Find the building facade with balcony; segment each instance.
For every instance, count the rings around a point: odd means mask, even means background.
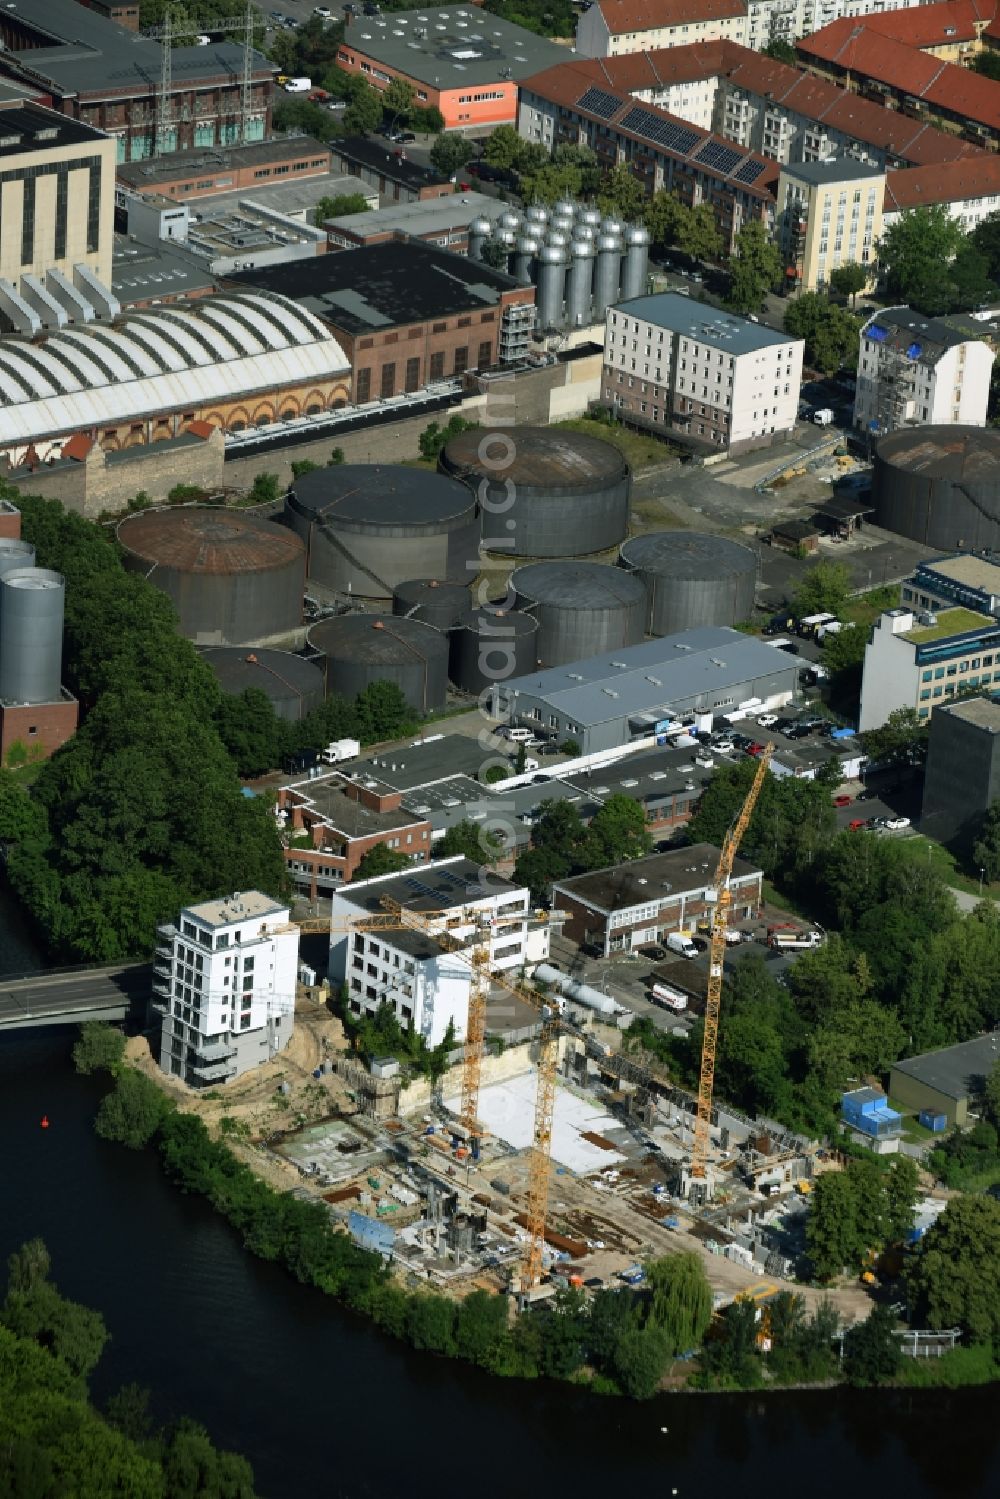
[[[293,1032],[299,937],[298,929],[289,924],[289,907],[258,891],[249,891],[183,908],[176,923],[159,927],[153,974],[153,1006],[161,1016],[160,1068],[196,1089],[224,1084],[267,1061],[287,1046]]]

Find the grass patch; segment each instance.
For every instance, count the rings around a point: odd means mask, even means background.
[[[989,1344],[959,1347],[939,1358],[906,1358],[896,1380],[896,1384],[910,1388],[955,1388],[991,1383],[1000,1376],[1000,1368],[994,1359]]]
[[[940,874],[943,880],[949,885],[978,898],[980,897],[980,884],[978,875],[972,876],[965,872],[953,853],[941,844],[922,835],[916,835],[904,840],[905,847],[910,850],[915,861],[925,861]],[[982,889],[982,899],[1000,899],[1000,883],[983,882]]]
[[[678,456],[678,449],[668,442],[628,428],[618,423],[612,424],[589,417],[580,417],[553,424],[560,430],[574,431],[607,441],[620,450],[634,471],[663,463]]]
[[[904,1121],[903,1138],[911,1143],[920,1144],[926,1141],[934,1141],[940,1144],[946,1136],[942,1133],[932,1131],[919,1123],[917,1115],[911,1113],[905,1106],[890,1098],[889,1106],[903,1116]]]
[[[813,920],[804,907],[799,904],[791,897],[776,888],[771,881],[764,879],[763,884],[763,900],[768,904],[792,914],[809,923]]]
[[[851,597],[840,612],[841,618],[846,622],[854,622],[859,628],[870,626],[884,610],[898,606],[899,600],[899,592],[898,585],[886,585]]]

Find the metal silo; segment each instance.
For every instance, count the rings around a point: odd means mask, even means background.
[[[13,570],[25,569],[33,567],[35,563],[35,548],[28,542],[20,539],[10,538],[0,538],[0,577]]]
[[[267,696],[277,716],[287,721],[298,722],[325,700],[325,680],[323,670],[313,662],[291,652],[258,647],[248,651],[245,647],[208,647],[200,653],[212,671],[222,691],[237,696],[250,689],[261,691]]]
[[[567,253],[572,231],[568,227],[565,229],[550,227],[546,237],[545,243],[552,248],[558,248]]]
[[[638,535],[625,542],[620,549],[620,565],[643,581],[649,598],[648,633],[662,637],[697,627],[722,626],[734,627],[748,620],[753,612],[758,568],[757,555],[748,547],[722,536],[684,531],[671,531]]]
[[[541,331],[562,327],[564,323],[563,296],[566,273],[566,264],[562,247],[547,245],[540,250],[537,292],[538,326]]]
[[[468,232],[469,240],[468,254],[470,259],[481,260],[483,247],[487,239],[491,236],[493,227],[489,219],[482,217],[474,219],[470,224]]]
[[[565,198],[557,201],[552,210],[552,218],[567,219],[572,220],[575,216],[577,209],[577,205],[575,201],[571,199]]]
[[[495,550],[517,557],[550,558],[595,554],[618,545],[627,534],[631,474],[619,448],[601,439],[553,427],[514,427],[488,432],[475,430],[458,435],[446,444],[439,458],[440,471],[463,479],[478,496],[487,513],[484,544],[489,549],[494,534],[501,539]]]
[[[0,581],[0,699],[9,703],[34,704],[52,703],[60,701],[65,590],[63,575],[45,569],[27,568],[7,572]]]
[[[607,309],[619,299],[619,281],[621,254],[621,240],[603,233],[597,242],[598,255],[595,282],[593,311],[595,320],[602,319]]]
[[[422,715],[445,707],[447,695],[449,637],[428,625],[415,620],[395,616],[353,614],[324,620],[310,628],[308,642],[325,657],[327,690],[351,699],[377,681],[387,681],[397,685],[411,707]]]
[[[451,634],[450,673],[454,685],[467,693],[478,694],[493,684],[534,671],[537,665],[537,649],[538,621],[531,615],[519,611],[487,606],[481,609],[468,611]]]
[[[607,216],[601,221],[600,230],[601,234],[605,236],[610,236],[619,239],[623,237],[625,230],[624,224],[619,220],[613,216]]]
[[[445,632],[451,629],[470,608],[470,592],[465,584],[443,582],[433,579],[401,581],[393,591],[393,615],[414,619]]]
[[[572,257],[567,286],[567,323],[572,328],[587,326],[591,320],[592,291],[594,262],[594,247],[588,240],[574,242],[571,253]]]
[[[524,215],[525,226],[528,231],[537,236],[543,234],[545,229],[549,222],[550,216],[548,209],[543,204],[533,204],[526,209]]]
[[[521,214],[513,210],[508,210],[501,214],[498,223],[500,228],[504,231],[515,235],[519,233],[523,226],[523,220]]]
[[[169,596],[177,610],[180,632],[199,645],[236,645],[285,637],[301,626],[306,562],[306,547],[292,529],[235,510],[211,507],[185,507],[145,511],[122,519],[117,528],[127,570],[140,573]]]
[[[464,483],[404,466],[374,464],[327,467],[297,478],[286,499],[286,522],[307,544],[309,577],[337,593],[375,599],[387,604],[399,584],[418,575],[446,582],[467,583],[477,572],[481,528],[480,507]]]
[[[587,207],[583,207],[578,212],[578,223],[580,227],[585,226],[591,230],[595,236],[599,231],[601,223],[601,215],[598,209]]]
[[[634,225],[627,230],[625,241],[625,254],[621,272],[621,295],[623,301],[645,294],[647,287],[650,235],[643,225]]]
[[[878,525],[941,551],[991,551],[1000,549],[1000,430],[960,425],[934,425],[896,431],[879,442],[874,463],[872,496]]]
[[[592,562],[565,561],[535,563],[515,570],[510,585],[516,596],[518,609],[532,613],[539,621],[538,648],[539,667],[543,668],[582,660],[612,650],[637,644],[643,640],[648,606],[646,590],[641,580],[614,567]]]
[[[532,266],[539,249],[539,241],[527,234],[521,234],[516,243],[512,273],[515,279],[525,285],[532,285]]]

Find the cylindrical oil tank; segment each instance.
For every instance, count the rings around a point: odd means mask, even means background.
[[[592,562],[563,561],[535,563],[515,570],[510,581],[519,609],[532,613],[539,620],[538,663],[544,668],[582,660],[609,651],[640,643],[643,638],[648,605],[645,587],[641,581],[617,568]]]
[[[35,549],[33,545],[25,540],[13,538],[0,538],[0,576],[14,570],[32,568],[35,563]]]
[[[324,701],[325,682],[322,667],[291,652],[258,647],[252,650],[241,647],[209,647],[202,650],[203,658],[212,670],[223,693],[235,695],[254,689],[262,692],[268,697],[277,716],[287,721],[298,722]]]
[[[344,465],[316,470],[297,479],[286,500],[286,520],[307,545],[309,577],[335,592],[389,602],[397,585],[418,575],[444,582],[468,582],[476,574],[480,535],[480,508],[466,486],[440,475],[396,465]]]
[[[478,217],[471,222],[468,230],[469,240],[468,258],[481,261],[483,246],[491,235],[493,226],[488,218]]]
[[[876,524],[940,551],[969,550],[994,550],[1000,548],[1000,430],[959,425],[935,425],[897,431],[879,441],[874,464],[873,497]]]
[[[60,698],[65,590],[63,575],[46,569],[30,567],[7,572],[0,581],[0,699],[11,703],[42,704],[58,702]]]
[[[629,467],[618,448],[600,439],[553,427],[515,427],[490,431],[474,430],[458,435],[445,446],[439,460],[442,472],[463,479],[473,488],[483,510],[483,548],[516,557],[553,558],[594,554],[618,545],[627,534],[631,477]]]
[[[389,681],[399,687],[409,705],[422,715],[443,708],[446,704],[449,650],[448,637],[425,623],[391,615],[352,614],[321,621],[309,630],[308,642],[325,657],[326,689],[351,699],[376,681]]]
[[[513,271],[514,278],[524,285],[532,285],[532,265],[539,249],[539,241],[527,234],[522,234],[517,240],[514,254]]]
[[[595,319],[603,318],[607,308],[618,300],[621,253],[621,240],[603,233],[596,243],[598,255],[594,289],[594,304],[593,308]]]
[[[753,611],[757,573],[757,557],[750,548],[724,537],[687,531],[667,531],[636,536],[622,544],[619,563],[644,583],[650,604],[646,627],[648,633],[659,637],[702,626],[734,626],[749,619]]]
[[[572,258],[567,285],[567,318],[569,326],[574,328],[587,326],[591,319],[592,290],[594,261],[594,247],[590,241],[575,241],[572,247]]]
[[[537,664],[538,621],[531,615],[516,610],[487,606],[467,611],[451,634],[450,669],[452,682],[461,690],[478,695],[486,686],[535,671]]]
[[[546,244],[540,251],[537,292],[538,326],[543,331],[562,326],[564,318],[563,309],[563,293],[566,276],[566,262],[562,248]]]
[[[393,591],[393,615],[416,619],[447,633],[470,608],[470,594],[467,584],[442,582],[435,579],[401,581]]]
[[[634,225],[627,231],[625,239],[625,254],[621,274],[621,294],[623,301],[645,294],[647,286],[650,235],[643,225]]]
[[[304,542],[288,528],[234,510],[204,507],[151,510],[124,518],[116,528],[127,568],[140,573],[172,599],[178,614],[180,632],[200,645],[246,644],[287,634],[301,625],[306,556]]]

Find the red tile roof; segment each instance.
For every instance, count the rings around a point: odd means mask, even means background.
[[[72,436],[62,445],[61,457],[82,462],[87,456],[93,446],[93,440],[83,433],[77,433]]]
[[[747,6],[744,0],[596,0],[610,34],[615,35],[746,15]]]
[[[985,23],[993,22],[997,12],[997,0],[938,0],[932,4],[911,6],[899,11],[860,17],[866,27],[882,35],[919,49],[952,45],[975,40]]]
[[[1000,196],[1000,156],[984,152],[982,157],[975,160],[955,162],[942,167],[938,165],[892,170],[887,173],[884,212],[903,211],[927,205],[972,200],[988,196]]]

